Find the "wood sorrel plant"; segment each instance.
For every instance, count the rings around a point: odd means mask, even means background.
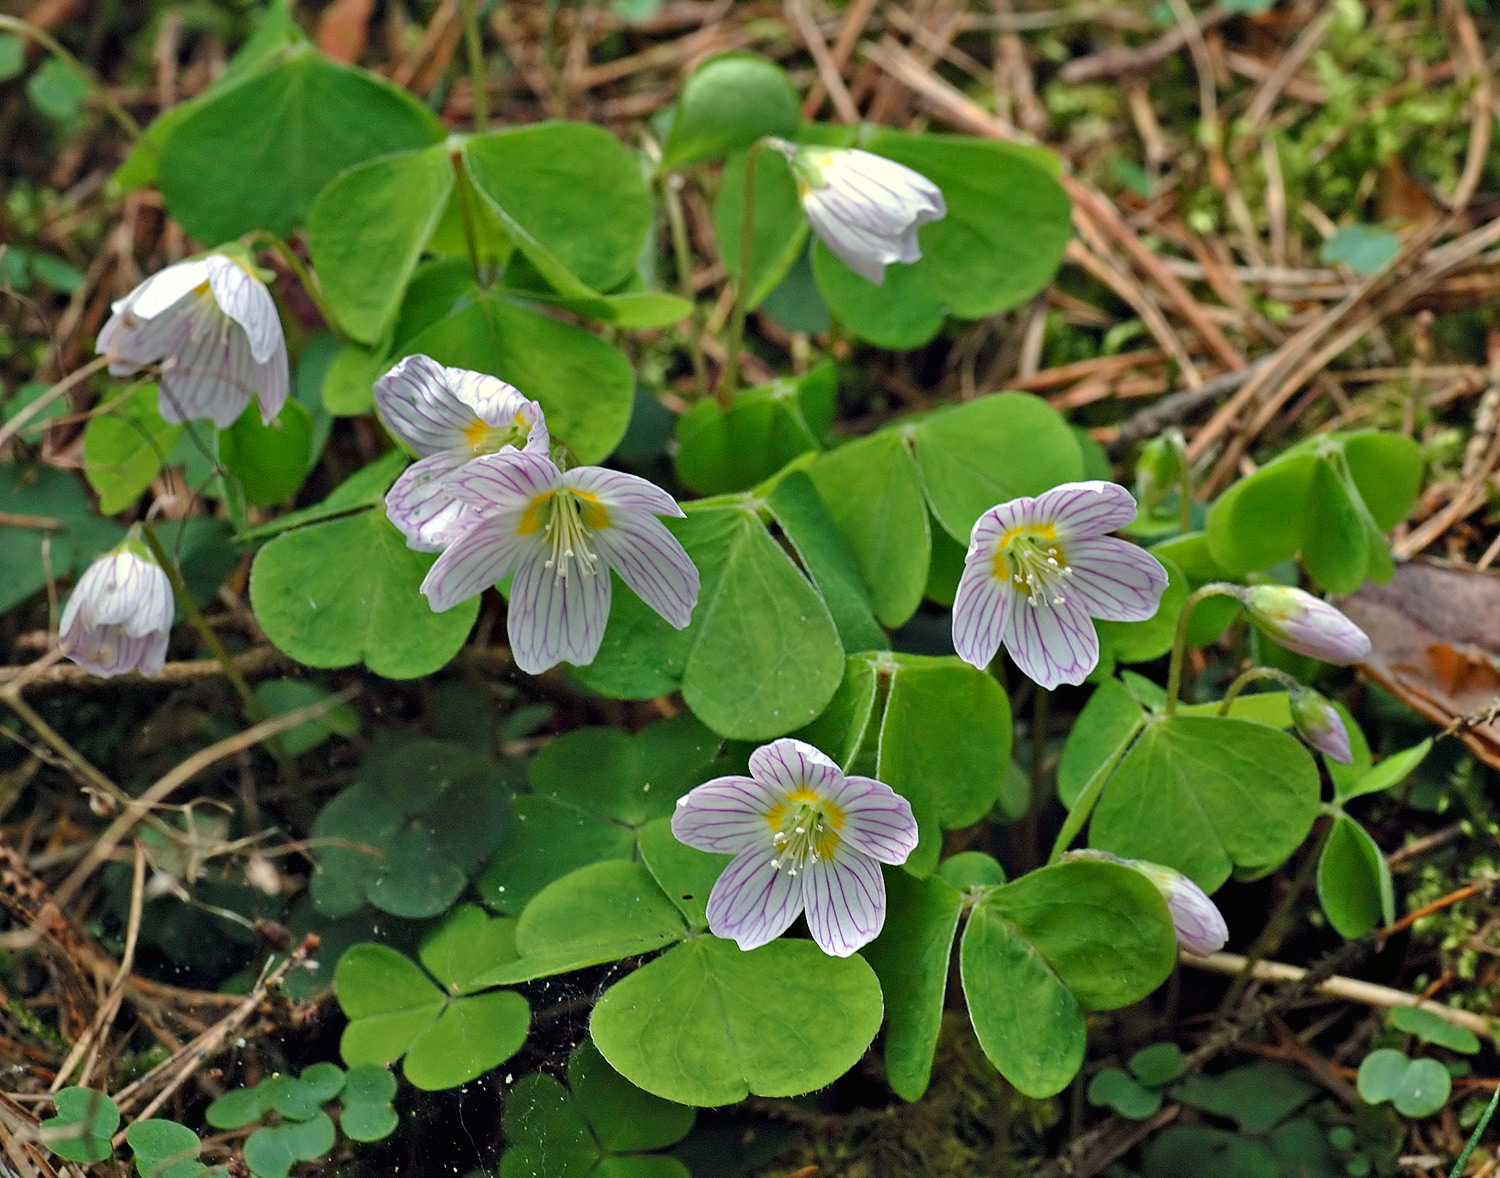
[[[295,664],[408,680],[440,675],[504,609],[515,690],[529,698],[658,703],[656,723],[578,728],[505,765],[454,742],[382,738],[314,821],[310,905],[321,922],[377,913],[415,923],[405,944],[356,943],[327,972],[348,1022],[339,1049],[351,1077],[397,1062],[417,1089],[453,1088],[502,1065],[527,1043],[536,981],[622,961],[592,1005],[583,1078],[528,1083],[526,1099],[573,1118],[599,1158],[670,1145],[690,1124],[670,1107],[802,1094],[838,1080],[884,1031],[884,1074],[902,1099],[919,1100],[931,1077],[955,945],[963,1005],[983,1053],[1017,1091],[1040,1099],[1062,1092],[1085,1066],[1088,1014],[1141,1002],[1169,977],[1180,952],[1216,952],[1229,932],[1211,896],[1230,879],[1264,876],[1292,858],[1321,819],[1318,889],[1334,929],[1352,939],[1393,918],[1390,872],[1343,803],[1401,780],[1358,758],[1335,707],[1281,667],[1242,666],[1217,701],[1184,696],[1189,650],[1220,639],[1196,607],[1215,596],[1280,646],[1332,663],[1359,661],[1369,640],[1315,589],[1345,592],[1392,570],[1384,533],[1407,514],[1421,483],[1421,457],[1409,439],[1376,431],[1331,434],[1293,449],[1226,491],[1195,532],[1181,438],[1160,445],[1138,483],[1154,502],[1179,492],[1179,529],[1147,548],[1133,497],[1042,398],[1006,391],[887,420],[861,437],[839,427],[840,339],[859,347],[907,349],[1030,300],[1053,276],[1069,237],[1069,202],[1045,152],[966,137],[808,124],[780,67],[740,52],[710,59],[688,80],[654,164],[665,185],[710,191],[735,305],[719,399],[697,396],[650,452],[624,443],[654,391],[640,356],[697,311],[656,286],[656,251],[665,239],[638,151],[597,126],[562,120],[456,135],[402,90],[323,56],[290,24],[252,42],[228,79],[148,129],[120,180],[159,188],[168,213],[208,252],[166,267],[124,297],[97,339],[112,374],[154,379],[113,410],[154,442],[130,468],[90,467],[93,486],[131,520],[163,465],[180,469],[226,525],[217,545],[251,549],[248,600],[259,628]],[[76,581],[59,636],[63,652],[97,675],[161,670],[173,598],[155,556],[108,525],[55,570]],[[805,332],[832,362],[799,370],[767,348],[765,385],[737,388],[744,318],[778,292],[828,324]],[[324,376],[290,384],[281,315],[250,250],[284,248],[328,330],[298,348],[297,371]],[[1059,807],[1043,789],[1048,691],[1090,685],[1058,769]],[[1033,700],[1034,795],[1008,810],[1013,698]],[[996,827],[1029,811],[1031,831],[1057,831],[1051,856],[992,858]],[[357,430],[374,457],[335,481],[327,439]],[[666,1125],[636,1144],[600,1111],[615,1098]],[[908,622],[950,611],[951,653],[916,647]],[[1348,765],[1325,804],[1314,750]],[[42,588],[29,564],[10,575],[26,596]],[[516,1143],[546,1136],[517,1112]],[[182,574],[199,603],[219,590]],[[304,232],[310,268],[285,243]]]

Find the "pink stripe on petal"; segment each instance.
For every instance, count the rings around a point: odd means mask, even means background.
[[[909,802],[884,783],[871,778],[854,775],[846,778],[843,786],[832,794],[830,800],[844,813],[845,821],[838,829],[840,839],[851,848],[882,862],[896,865],[903,864],[918,844],[918,827]]]
[[[878,935],[885,919],[886,897],[884,881],[879,865],[867,856],[851,850],[810,864],[803,874],[804,899],[809,929],[815,942],[828,954],[838,957],[850,956]]]
[[[448,370],[426,355],[416,354],[405,358],[374,383],[374,397],[386,427],[421,458],[443,450],[467,450],[467,438],[464,431],[476,422],[476,416],[472,407],[456,396],[449,386]]]
[[[539,674],[565,661],[578,665],[588,665],[597,654],[607,624],[611,595],[611,578],[602,563],[590,575],[584,576],[575,563],[563,577],[547,565],[552,549],[536,540],[519,564],[512,586],[507,623],[513,655],[519,668],[530,674]]]
[[[812,745],[792,738],[782,738],[757,748],[749,757],[750,775],[767,786],[788,794],[806,785],[825,796],[838,788],[843,782],[843,773],[832,760]]]
[[[1020,497],[994,506],[982,514],[972,529],[966,560],[973,561],[993,557],[1003,536],[1015,528],[1032,522],[1036,516],[1034,506],[1036,501],[1029,497]]]
[[[1091,620],[1081,607],[1069,601],[1056,605],[1032,605],[1018,601],[1010,616],[1005,637],[1005,646],[1021,671],[1047,690],[1064,683],[1074,685],[1081,684],[1097,664],[1099,656],[1098,639]]]
[[[995,577],[990,563],[976,563],[967,566],[961,576],[952,611],[952,633],[955,650],[963,660],[982,670],[989,666],[999,649],[1016,594],[1009,582]]]
[[[735,854],[756,846],[771,846],[774,830],[766,816],[780,801],[780,796],[750,777],[725,776],[699,785],[678,801],[672,816],[671,826],[674,837],[686,845],[712,853]]]
[[[447,548],[429,570],[420,587],[434,612],[442,612],[481,593],[511,572],[526,553],[536,546],[534,538],[519,536],[501,520],[480,520]]]
[[[576,468],[567,472],[565,478],[567,486],[595,495],[609,509],[658,516],[682,517],[684,513],[674,498],[665,491],[643,478],[610,469],[595,466]]]
[[[716,936],[735,940],[742,950],[750,950],[773,941],[787,930],[803,909],[803,891],[800,879],[770,865],[776,853],[771,847],[743,851],[721,874],[712,889],[707,907],[710,931]]]
[[[284,349],[284,336],[274,300],[265,284],[234,261],[221,255],[213,255],[207,259],[210,290],[219,308],[245,331],[254,360],[262,364],[272,356],[279,343]]]
[[[439,452],[421,459],[406,468],[387,492],[385,503],[387,516],[406,538],[407,546],[417,551],[439,552],[460,534],[474,518],[467,505],[455,496],[451,476],[468,461],[463,454]]]
[[[1037,497],[1035,503],[1036,520],[1054,524],[1060,538],[1069,539],[1099,536],[1127,526],[1137,517],[1137,506],[1129,491],[1117,484],[1096,480],[1061,484]]]
[[[697,568],[680,543],[655,516],[630,513],[616,508],[610,526],[595,533],[595,540],[604,558],[632,591],[675,628],[681,630],[689,624],[700,591],[700,577]]]
[[[1063,588],[1069,600],[1078,602],[1092,617],[1114,621],[1139,621],[1154,617],[1168,583],[1166,570],[1157,559],[1142,549],[1126,541],[1110,537],[1070,541],[1066,551],[1073,572]]]
[[[454,493],[460,499],[484,509],[521,507],[563,485],[563,475],[547,456],[535,453],[507,450],[499,453],[482,456],[467,463],[453,479]]]

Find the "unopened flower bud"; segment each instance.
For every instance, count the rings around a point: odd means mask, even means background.
[[[1063,860],[1090,859],[1116,863],[1129,867],[1143,875],[1157,887],[1166,901],[1179,947],[1196,956],[1207,956],[1222,949],[1228,938],[1227,926],[1218,908],[1204,891],[1189,878],[1173,869],[1142,860],[1123,858],[1104,851],[1087,849],[1068,852]]]
[[[813,231],[842,262],[872,283],[883,284],[886,264],[894,262],[912,263],[922,257],[916,234],[921,225],[940,219],[948,212],[941,191],[930,180],[910,168],[873,153],[852,149],[804,147],[774,138],[768,144],[785,154],[797,183],[800,199]]]
[[[1257,585],[1249,588],[1242,597],[1247,611],[1257,627],[1279,644],[1294,651],[1331,664],[1346,665],[1359,663],[1370,653],[1371,643],[1366,633],[1335,607],[1300,589],[1276,585]]]
[[[1314,690],[1303,688],[1292,692],[1290,699],[1290,711],[1297,731],[1313,747],[1341,764],[1350,764],[1352,760],[1350,739],[1342,717],[1326,698]]]
[[[174,616],[174,600],[170,581],[145,544],[133,532],[120,545],[92,563],[80,579],[63,613],[59,641],[62,651],[77,664],[96,675],[108,677],[135,670],[144,675],[156,675],[163,666]]]
[[[1150,513],[1164,502],[1169,494],[1180,487],[1186,468],[1186,449],[1182,433],[1173,427],[1145,444],[1138,458],[1136,472],[1136,497],[1143,513]]]

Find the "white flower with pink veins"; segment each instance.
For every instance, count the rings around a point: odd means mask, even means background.
[[[289,393],[289,370],[283,330],[271,292],[246,263],[219,252],[175,264],[153,275],[111,306],[114,313],[101,330],[95,349],[108,358],[110,374],[123,378],[158,364],[159,409],[163,420],[175,424],[206,418],[222,429],[234,424],[254,397],[259,401],[262,420],[267,424],[278,415]]]

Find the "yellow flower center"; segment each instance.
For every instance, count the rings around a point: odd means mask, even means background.
[[[1002,535],[993,562],[993,575],[999,580],[1008,580],[1015,589],[1025,594],[1030,605],[1060,605],[1066,600],[1063,590],[1073,571],[1058,539],[1055,527],[1049,523],[1018,525]]]
[[[511,422],[497,427],[477,419],[462,431],[470,452],[477,455],[496,453],[508,444],[518,449],[524,446],[531,427],[518,412]]]
[[[543,532],[552,554],[544,564],[561,578],[566,578],[575,562],[579,574],[588,577],[594,574],[598,556],[594,549],[593,534],[611,526],[608,510],[592,493],[566,488],[541,494],[532,500],[522,514],[518,530],[523,536]]]
[[[840,808],[805,784],[787,795],[786,799],[772,807],[764,816],[773,833],[773,841],[777,849],[777,857],[770,862],[773,868],[786,870],[793,877],[810,862],[833,857],[840,842],[839,832],[847,817]]]

